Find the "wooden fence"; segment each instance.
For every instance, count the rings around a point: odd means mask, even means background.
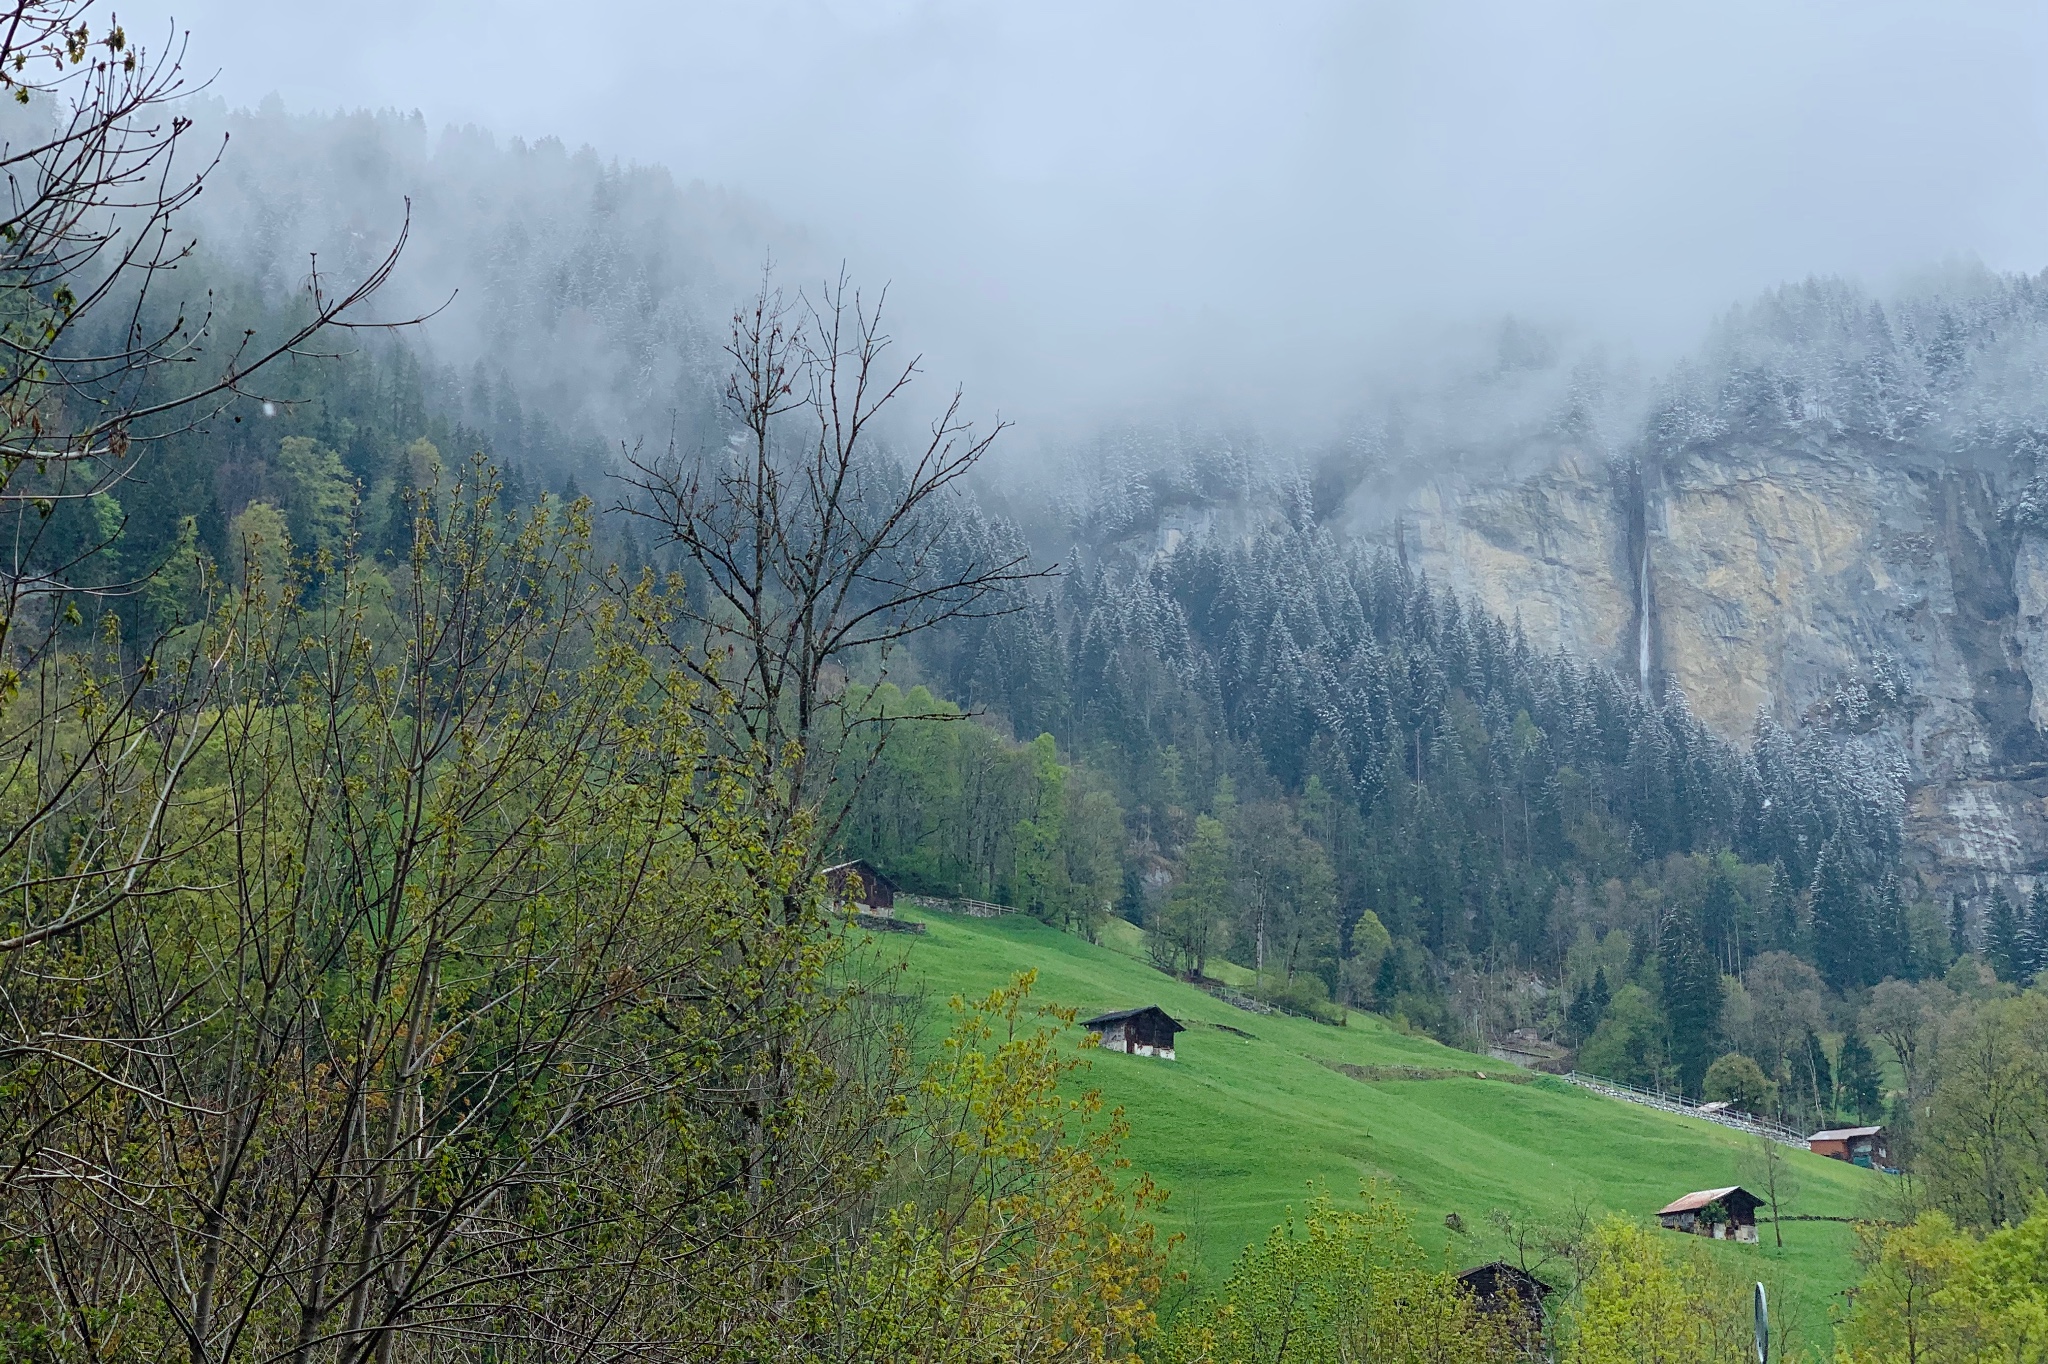
[[[1734,1110],[1705,1108],[1681,1095],[1655,1089],[1647,1089],[1573,1070],[1559,1077],[1570,1083],[1613,1098],[1716,1123],[1725,1127],[1763,1137],[1780,1144],[1804,1150],[1808,1147],[1806,1135],[1768,1118]]]

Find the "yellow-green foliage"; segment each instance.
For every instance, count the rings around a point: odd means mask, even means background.
[[[648,1353],[657,1338],[674,1358],[759,1360],[796,1335],[798,1281],[864,1208],[894,1071],[885,1055],[868,1069],[841,1011],[839,948],[810,875],[801,821],[779,836],[763,824],[756,773],[715,753],[718,706],[664,651],[670,599],[589,570],[588,519],[505,515],[481,470],[420,531],[398,585],[345,558],[310,602],[293,591],[239,596],[192,640],[208,686],[176,711],[124,707],[117,661],[68,660],[63,685],[14,704],[61,708],[13,717],[44,741],[0,788],[0,811],[30,832],[0,848],[0,1259],[0,1356],[66,1360],[420,1359],[471,1349],[482,1334],[498,1360]]]
[[[1406,1214],[1385,1188],[1368,1182],[1356,1207],[1340,1206],[1323,1192],[1312,1197],[1301,1215],[1290,1214],[1266,1239],[1247,1248],[1220,1289],[1184,1309],[1164,1334],[1159,1354],[1172,1364],[1349,1364],[1351,1360],[1459,1364],[1513,1356],[1516,1348],[1511,1315],[1483,1313],[1446,1266],[1432,1263],[1410,1235]]]
[[[1152,1325],[1151,1300],[1158,1290],[1162,1263],[1144,1212],[1154,1193],[1142,1175],[1124,1187],[1119,1147],[1127,1132],[1120,1112],[1104,1114],[1098,1092],[1063,1093],[1063,1082],[1086,1064],[1055,1045],[1074,1012],[1029,1004],[1034,974],[970,1003],[954,998],[956,1022],[910,1100],[909,1123],[893,1151],[891,1192],[872,1232],[854,1247],[822,1300],[828,1357],[968,1364],[974,1360],[1098,1362],[1129,1359]]]
[[[2039,1199],[2024,1222],[1994,1232],[1980,1240],[1960,1230],[1941,1212],[1928,1212],[1907,1227],[1864,1227],[1861,1250],[1871,1269],[1839,1334],[1839,1353],[1846,1364],[2032,1364],[2048,1359],[2048,1199]]]
[[[1731,1273],[1724,1264],[1632,1222],[1614,1218],[1597,1227],[1587,1252],[1587,1267],[1574,1302],[1567,1312],[1567,1358],[1574,1364],[1731,1364],[1753,1355],[1753,1331],[1747,1284]]]

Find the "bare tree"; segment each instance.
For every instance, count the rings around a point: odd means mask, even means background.
[[[106,603],[142,585],[106,582],[105,552],[121,532],[110,491],[144,467],[155,444],[256,396],[255,376],[332,328],[405,324],[365,320],[362,309],[395,268],[407,231],[360,281],[336,291],[312,262],[303,299],[277,335],[221,331],[206,298],[181,298],[171,285],[193,248],[175,229],[221,151],[186,157],[192,127],[174,103],[189,93],[176,35],[159,51],[138,46],[97,0],[16,0],[0,5],[0,174],[0,579],[0,1096],[0,1201],[13,1219],[23,1196],[62,1205],[64,1189],[109,1186],[105,1163],[82,1156],[75,1124],[168,1078],[145,1065],[166,1042],[147,1019],[121,1012],[107,986],[157,950],[146,925],[120,913],[183,893],[176,874],[217,833],[220,820],[187,790],[194,763],[218,754],[222,668],[232,660],[217,638],[194,628],[152,640],[127,639]],[[97,539],[60,554],[50,531],[67,503],[97,518]],[[212,598],[196,549],[169,569],[190,576],[204,613]]]
[[[0,1302],[20,1302],[65,1357],[102,1358],[113,1335],[136,1357],[365,1364],[490,1349],[493,1358],[766,1358],[801,1329],[802,1295],[781,1290],[838,1230],[875,1172],[896,1089],[899,1045],[862,1050],[850,1034],[842,951],[790,848],[764,835],[746,769],[716,757],[683,678],[661,667],[666,602],[649,586],[615,597],[586,569],[588,522],[538,513],[507,526],[484,479],[421,520],[410,572],[387,598],[384,575],[346,565],[316,609],[258,587],[209,632],[222,656],[221,720],[207,729],[213,783],[184,797],[171,823],[184,829],[160,894],[42,944],[35,975],[97,1002],[91,1033],[61,1044],[71,1064],[8,1073],[10,1103],[41,1123],[11,1188],[0,1188]]]
[[[0,558],[0,749],[14,758],[12,804],[0,843],[0,896],[17,907],[42,903],[31,882],[53,875],[65,888],[52,917],[0,923],[0,956],[81,927],[136,891],[153,858],[154,820],[123,844],[104,838],[106,805],[121,790],[154,789],[161,817],[185,759],[137,739],[178,709],[202,705],[206,663],[131,643],[99,670],[51,670],[60,643],[84,626],[76,570],[98,556],[115,533],[53,561],[44,548],[56,506],[97,498],[134,474],[151,444],[203,421],[235,398],[250,395],[253,376],[330,328],[406,325],[362,319],[361,307],[388,279],[406,242],[407,228],[365,278],[336,294],[311,264],[305,308],[282,336],[215,335],[210,313],[158,300],[161,287],[193,249],[174,233],[174,217],[198,194],[219,150],[189,170],[179,163],[191,124],[173,105],[188,93],[178,43],[155,52],[140,46],[93,0],[16,0],[0,9],[0,84],[15,105],[0,156],[7,196],[0,203],[0,511],[9,534]],[[134,763],[144,755],[156,767],[146,776]]]
[[[66,564],[38,564],[34,526],[57,501],[90,499],[131,476],[145,447],[214,414],[267,366],[330,328],[402,326],[419,319],[372,321],[359,317],[361,306],[386,282],[404,247],[410,216],[390,249],[361,280],[336,292],[312,260],[306,284],[308,306],[280,337],[215,333],[207,300],[160,299],[163,286],[191,256],[193,242],[176,234],[175,216],[197,198],[226,141],[193,163],[181,158],[193,125],[174,105],[190,93],[176,36],[160,50],[138,46],[111,16],[95,27],[100,0],[12,0],[0,13],[0,83],[18,106],[0,153],[7,194],[0,206],[0,502],[23,515],[5,572],[7,594],[0,629],[19,625],[23,598],[65,590]]]
[[[868,306],[842,275],[813,299],[786,300],[766,276],[757,297],[734,316],[727,352],[734,364],[723,397],[736,434],[723,450],[629,459],[636,498],[626,509],[653,521],[687,561],[692,597],[685,614],[700,633],[690,643],[696,666],[734,691],[738,723],[785,822],[815,802],[820,779],[831,775],[849,729],[872,728],[869,763],[885,741],[888,716],[846,717],[840,704],[850,669],[865,661],[883,675],[893,647],[946,621],[989,616],[1019,608],[1010,590],[1041,576],[1021,553],[991,549],[957,534],[957,500],[965,480],[1005,427],[978,429],[964,417],[958,391],[924,434],[902,451],[888,445],[885,424],[920,371],[918,358],[894,364],[880,300]],[[828,847],[834,830],[829,814],[815,844]]]
[[[1862,1015],[1865,1029],[1891,1046],[1901,1065],[1907,1103],[1919,1094],[1919,1064],[1923,1047],[1931,1043],[1937,1020],[1926,1000],[1915,986],[1905,981],[1887,979],[1873,990]]]
[[[1745,1158],[1745,1177],[1761,1189],[1770,1207],[1776,1245],[1782,1249],[1782,1203],[1797,1196],[1799,1182],[1798,1177],[1781,1144],[1765,1136],[1754,1135]]]

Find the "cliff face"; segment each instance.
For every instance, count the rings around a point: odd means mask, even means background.
[[[1657,690],[1675,682],[1696,714],[1727,737],[1746,741],[1762,712],[1787,725],[1826,725],[1901,768],[1907,787],[1906,837],[1929,889],[1981,890],[1993,876],[2028,878],[2048,867],[2048,539],[2000,520],[2016,476],[2007,460],[1916,459],[1896,451],[1807,441],[1785,449],[1725,444],[1646,467],[1609,463],[1568,448],[1547,471],[1518,481],[1441,479],[1359,529],[1400,545],[1412,564],[1522,624],[1532,643],[1601,660]]]

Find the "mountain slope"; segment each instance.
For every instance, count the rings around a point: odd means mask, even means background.
[[[1038,998],[1089,1013],[1155,1002],[1188,1026],[1173,1063],[1096,1052],[1088,1080],[1132,1122],[1128,1155],[1171,1192],[1162,1225],[1184,1234],[1205,1269],[1217,1271],[1318,1182],[1343,1195],[1365,1176],[1389,1179],[1418,1214],[1418,1231],[1463,1265],[1508,1253],[1485,1219],[1494,1206],[1541,1218],[1561,1218],[1575,1202],[1641,1219],[1684,1191],[1740,1182],[1749,1148],[1746,1138],[1710,1124],[1624,1104],[1393,1029],[1376,1016],[1354,1014],[1342,1029],[1285,1016],[1248,1014],[1132,958],[1018,916],[975,921],[910,910],[929,930],[906,948],[910,980],[935,999],[989,990],[1024,969],[1036,969]],[[1765,1246],[1706,1245],[1741,1274],[1770,1283],[1789,1327],[1824,1346],[1831,1306],[1858,1275],[1845,1222],[1786,1222],[1784,1252]],[[1787,1152],[1799,1188],[1787,1213],[1847,1217],[1863,1213],[1885,1178],[1804,1153]],[[1501,1076],[1362,1082],[1334,1065],[1425,1068]],[[1458,1213],[1466,1233],[1446,1230],[1447,1213]]]

